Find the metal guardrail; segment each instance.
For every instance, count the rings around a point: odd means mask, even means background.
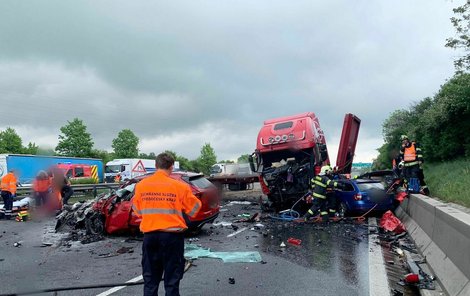
[[[99,189],[117,189],[122,184],[116,183],[101,183],[97,184],[76,184],[71,186],[75,192],[91,191],[95,191]],[[22,186],[17,188],[17,196],[27,195],[31,194],[32,190],[32,186]]]

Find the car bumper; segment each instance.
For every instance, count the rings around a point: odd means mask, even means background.
[[[389,210],[393,208],[393,201],[392,201],[385,203],[376,204],[376,203],[360,201],[356,201],[358,202],[353,202],[351,206],[350,205],[350,210],[355,211],[367,211],[373,208],[374,208],[374,211],[380,211]]]

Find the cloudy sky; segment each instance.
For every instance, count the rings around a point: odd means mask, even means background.
[[[83,119],[94,139],[95,148],[111,150],[111,141],[124,127],[133,130],[140,139],[140,151],[147,153],[170,149],[189,158],[196,158],[205,141],[213,146],[219,159],[235,159],[240,155],[254,151],[258,131],[265,119],[312,111],[316,113],[325,132],[331,158],[335,162],[344,113],[355,113],[362,121],[355,161],[371,162],[382,142],[381,125],[392,110],[407,107],[415,101],[434,94],[454,72],[452,62],[456,53],[444,47],[445,39],[453,35],[451,23],[452,9],[464,1],[429,0],[411,1],[272,1],[22,1],[0,1],[0,130],[9,126],[16,129],[25,143],[32,141],[42,147],[55,147],[58,141],[59,128],[75,117]]]

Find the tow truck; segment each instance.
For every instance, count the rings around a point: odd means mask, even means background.
[[[263,125],[258,135],[256,149],[250,158],[250,164],[252,171],[259,173],[259,180],[263,193],[267,195],[271,206],[278,209],[287,204],[291,204],[310,189],[310,180],[319,173],[322,166],[330,164],[327,146],[323,130],[321,129],[318,117],[312,111],[296,115],[266,120]],[[357,116],[349,113],[345,115],[336,164],[336,174],[350,174],[361,121]]]

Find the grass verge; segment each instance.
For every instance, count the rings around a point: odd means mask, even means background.
[[[436,197],[446,202],[453,202],[464,206],[470,208],[470,159],[461,159],[442,163],[431,163],[425,164],[424,170],[425,180],[431,192],[431,196]]]

